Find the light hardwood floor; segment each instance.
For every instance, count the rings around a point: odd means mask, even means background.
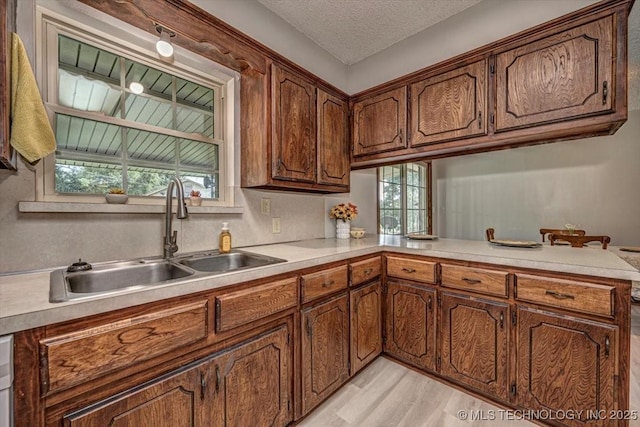
[[[298,425],[304,427],[463,427],[530,427],[535,425],[526,421],[518,421],[503,419],[501,409],[427,377],[385,358],[378,358]],[[631,369],[631,386],[630,409],[640,411],[640,306],[634,304],[632,308]],[[461,419],[458,415],[459,411],[485,415],[485,420]],[[640,420],[630,422],[630,427],[640,427]]]

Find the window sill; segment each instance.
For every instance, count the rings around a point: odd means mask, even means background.
[[[89,203],[61,202],[37,202],[23,201],[18,204],[18,212],[27,213],[69,213],[80,214],[87,213],[92,214],[96,213],[119,214],[165,214],[165,205],[123,204]],[[214,206],[188,206],[188,212],[191,214],[243,214],[245,207],[237,206],[232,207]]]

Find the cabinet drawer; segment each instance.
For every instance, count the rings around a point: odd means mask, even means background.
[[[355,286],[375,278],[381,274],[381,257],[376,257],[356,262],[350,264],[350,271],[351,285]]]
[[[580,282],[569,280],[548,278],[529,275],[517,274],[517,300],[525,301],[587,313],[611,317],[614,312],[613,300],[615,287],[611,286]]]
[[[429,283],[435,283],[435,267],[436,263],[427,261],[403,258],[389,256],[387,259],[387,276]]]
[[[139,362],[155,357],[206,338],[207,330],[208,304],[206,300],[130,318],[67,334],[45,339],[40,342],[42,387],[45,392],[60,390],[92,379]]]
[[[504,297],[508,297],[508,273],[503,271],[489,270],[476,268],[448,265],[442,265],[441,277],[442,285],[446,287],[468,290],[474,292]]]
[[[216,297],[216,332],[226,331],[262,318],[297,305],[298,297],[298,289],[296,277],[233,292]]]
[[[302,302],[304,303],[320,297],[348,287],[347,265],[342,266],[302,276]]]

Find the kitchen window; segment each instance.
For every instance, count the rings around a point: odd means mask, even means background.
[[[430,199],[431,173],[431,163],[409,163],[403,164],[379,167],[377,172],[378,182],[378,221],[380,234],[404,234],[416,232],[421,233],[431,233],[431,203]]]
[[[42,59],[45,101],[49,110],[57,145],[54,159],[46,159],[42,195],[44,200],[77,201],[77,196],[85,196],[86,201],[103,200],[102,196],[112,187],[122,188],[139,203],[162,203],[169,180],[174,176],[180,176],[186,193],[196,189],[212,205],[230,205],[231,191],[225,191],[228,176],[232,174],[232,162],[226,161],[233,142],[226,139],[224,124],[225,94],[228,83],[213,78],[204,71],[180,64],[177,60],[171,64],[156,59],[152,52],[131,50],[132,39],[120,44],[117,39],[104,37],[42,16]]]

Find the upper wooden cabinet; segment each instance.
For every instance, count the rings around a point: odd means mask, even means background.
[[[314,183],[316,174],[316,99],[315,86],[298,76],[277,66],[273,66],[272,75],[273,145],[272,156],[272,175],[274,179],[293,180]]]
[[[346,99],[322,90],[306,75],[300,74],[277,64],[271,64],[270,77],[250,70],[243,72],[241,86],[241,125],[242,136],[241,167],[242,187],[248,187],[329,193],[334,192],[347,192],[349,188],[350,158],[348,140],[348,116]]]
[[[560,121],[569,120],[578,117],[609,112],[612,108],[616,82],[612,72],[614,49],[614,17],[610,15],[600,19],[553,35],[540,40],[499,54],[496,58],[496,77],[497,81],[496,102],[496,131]]]
[[[348,126],[348,103],[318,88],[317,93],[317,149],[318,153],[317,176],[318,184],[334,185],[348,187],[350,170],[349,155]]]
[[[378,165],[468,154],[566,140],[614,134],[627,119],[628,16],[632,0],[605,0],[494,42],[490,44],[353,95],[352,169],[368,168]],[[409,139],[403,138],[404,94],[409,86],[408,113]]]
[[[353,156],[358,156],[383,152],[407,147],[406,128],[407,88],[403,87],[386,92],[382,94],[363,99],[354,103],[352,108],[353,120]]]
[[[463,138],[487,134],[487,60],[483,60],[421,81],[411,85],[411,109],[410,120],[411,138],[410,142],[411,146],[418,146],[458,138]]]

